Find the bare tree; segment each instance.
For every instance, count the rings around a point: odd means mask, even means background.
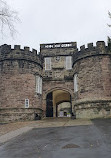
[[[18,31],[15,29],[15,24],[18,20],[19,22],[18,13],[15,11],[10,9],[9,5],[5,2],[7,1],[1,0],[0,1],[0,24],[2,36],[4,33],[6,28],[8,28],[9,32],[10,30],[10,34],[13,38],[14,34]]]
[[[111,19],[111,12],[108,11],[109,18]],[[110,28],[111,26],[110,24],[109,24],[108,25]]]

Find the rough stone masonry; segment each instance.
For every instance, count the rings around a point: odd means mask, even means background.
[[[22,50],[19,45],[15,45],[13,50],[10,45],[3,44],[5,45],[0,46],[0,121],[2,122],[24,120],[32,120],[37,119],[41,117],[71,117],[72,113],[78,118],[89,118],[106,117],[111,115],[111,54],[110,45],[106,46],[104,41],[98,41],[94,47],[91,42],[86,49],[85,46],[81,46],[79,52],[78,50],[76,42],[59,43],[41,44],[40,47],[40,53],[35,50],[30,51],[30,47],[25,47]]]

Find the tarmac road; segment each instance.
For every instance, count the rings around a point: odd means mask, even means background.
[[[86,125],[82,126],[82,125],[78,126],[68,127],[60,127],[40,128],[35,128],[30,131],[10,140],[10,141],[5,143],[0,146],[0,158],[111,158],[111,119],[100,119],[96,120],[92,120],[93,124],[91,125]]]

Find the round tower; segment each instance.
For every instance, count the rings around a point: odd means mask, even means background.
[[[10,45],[2,45],[0,48],[0,120],[2,121],[29,120],[33,120],[37,115],[41,115],[42,113],[42,61],[41,54],[37,55],[37,51],[33,49],[31,53],[29,47],[24,47],[24,49],[20,49],[20,45],[15,45],[13,50]]]
[[[110,51],[108,46],[105,46],[105,42],[101,41],[97,41],[95,48],[92,43],[88,44],[88,48],[84,48],[86,47],[84,46],[81,47],[79,52],[76,52],[73,56],[73,66],[74,84],[74,108],[76,112],[76,117],[79,118],[90,118],[103,117],[111,115],[111,51]]]

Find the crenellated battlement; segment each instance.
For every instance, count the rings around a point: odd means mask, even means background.
[[[1,46],[0,47],[0,61],[7,60],[26,60],[32,62],[34,62],[40,65],[41,67],[42,65],[42,58],[40,54],[37,54],[37,50],[33,49],[32,50],[31,52],[29,47],[24,47],[24,50],[23,48],[22,50],[20,45],[14,45],[14,48],[11,48],[11,45],[7,45],[5,44]]]
[[[77,51],[77,52],[73,54],[73,64],[78,60],[88,57],[93,56],[101,55],[105,55],[110,54],[111,56],[111,49],[110,51],[108,45],[107,47],[104,41],[97,41],[96,44],[96,46],[93,45],[93,43],[89,43],[88,42],[87,47],[86,49],[85,45],[83,45],[80,47],[80,51]]]
[[[97,49],[103,51],[105,49],[106,49],[107,46],[106,46],[104,41],[97,41],[96,44],[96,46],[93,45],[93,43],[89,43],[87,44],[87,48],[85,48],[85,45],[84,45],[80,47],[80,51],[84,51],[87,50],[85,51],[89,50],[93,50]]]
[[[86,48],[85,45],[80,47],[80,50],[78,50],[76,42],[56,43],[40,44],[40,54],[36,50],[26,46],[22,49],[20,45],[14,45],[13,49],[10,45],[5,44],[0,47],[0,121],[6,122],[7,121],[11,121],[32,120],[40,118],[40,116],[53,117],[65,116],[69,117],[71,113],[74,113],[74,117],[79,118],[94,118],[111,116],[111,39],[107,46],[104,41],[97,41],[95,46],[93,43],[88,43]],[[72,65],[72,57],[73,59],[73,68]]]

